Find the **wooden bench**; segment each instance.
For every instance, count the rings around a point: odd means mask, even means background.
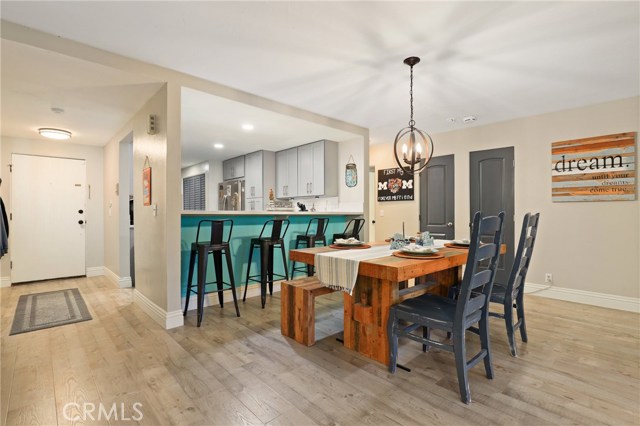
[[[304,278],[282,282],[280,287],[281,299],[281,331],[282,335],[289,337],[302,344],[310,346],[315,344],[315,297],[332,293],[337,291],[324,286],[316,277],[306,277]]]

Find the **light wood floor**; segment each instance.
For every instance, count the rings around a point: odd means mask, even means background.
[[[259,298],[251,299],[241,306],[241,319],[234,316],[232,307],[206,309],[202,328],[195,328],[195,313],[190,313],[184,327],[165,332],[132,303],[132,290],[115,288],[103,276],[18,286],[1,290],[1,420],[6,425],[31,424],[53,425],[74,424],[64,419],[63,408],[68,402],[102,404],[108,409],[123,402],[127,419],[137,416],[132,404],[141,402],[144,425],[432,425],[514,425],[519,424],[640,425],[640,317],[635,314],[529,296],[525,299],[530,343],[519,343],[520,358],[510,357],[502,321],[492,318],[491,329],[496,379],[486,380],[480,364],[470,374],[472,404],[460,403],[452,354],[436,350],[424,354],[416,342],[405,342],[400,349],[400,362],[413,370],[390,375],[385,368],[343,348],[334,338],[342,324],[341,294],[334,294],[317,299],[318,344],[308,349],[280,335],[278,295],[268,298],[266,310],[259,309]],[[13,336],[8,335],[19,295],[72,287],[80,287],[94,320]],[[76,422],[80,424],[136,425],[135,420],[112,420]],[[470,335],[467,340],[475,342],[478,337]]]

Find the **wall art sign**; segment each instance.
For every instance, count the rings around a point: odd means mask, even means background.
[[[147,167],[143,169],[143,180],[142,178],[143,186],[143,206],[151,206],[151,167]]]
[[[414,176],[406,173],[399,168],[393,168],[378,170],[378,178],[377,199],[379,202],[392,201],[410,201],[414,200]]]
[[[557,202],[584,201],[609,201],[636,200],[636,132],[624,133],[572,140],[555,142],[552,145],[552,159],[551,163],[552,183],[552,201]]]

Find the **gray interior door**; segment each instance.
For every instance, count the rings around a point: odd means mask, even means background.
[[[454,181],[454,155],[433,157],[424,171],[420,174],[420,231],[429,231],[435,238],[444,239],[453,239],[455,234],[454,210],[455,206],[454,201],[455,182]]]
[[[503,243],[507,245],[507,253],[500,257],[497,274],[495,282],[506,284],[513,262],[515,248],[514,243],[514,147],[503,148],[472,152],[470,154],[470,218],[472,218],[476,211],[481,211],[483,216],[496,215],[503,211],[505,212],[503,236]]]

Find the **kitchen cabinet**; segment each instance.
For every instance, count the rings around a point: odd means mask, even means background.
[[[293,148],[277,152],[275,156],[276,170],[276,198],[290,198],[298,196],[298,148]]]
[[[338,196],[338,146],[336,142],[325,140],[315,142],[298,147],[298,197],[313,196]]]
[[[223,180],[229,180],[241,178],[245,176],[245,156],[240,156],[234,158],[223,161]]]
[[[245,204],[245,210],[250,211],[263,211],[264,209],[264,198],[254,198],[252,199],[248,199],[246,203]]]
[[[261,150],[245,155],[245,191],[246,203],[245,201],[246,210],[262,210],[264,204],[263,200],[268,198],[269,190],[275,187],[275,152]]]

